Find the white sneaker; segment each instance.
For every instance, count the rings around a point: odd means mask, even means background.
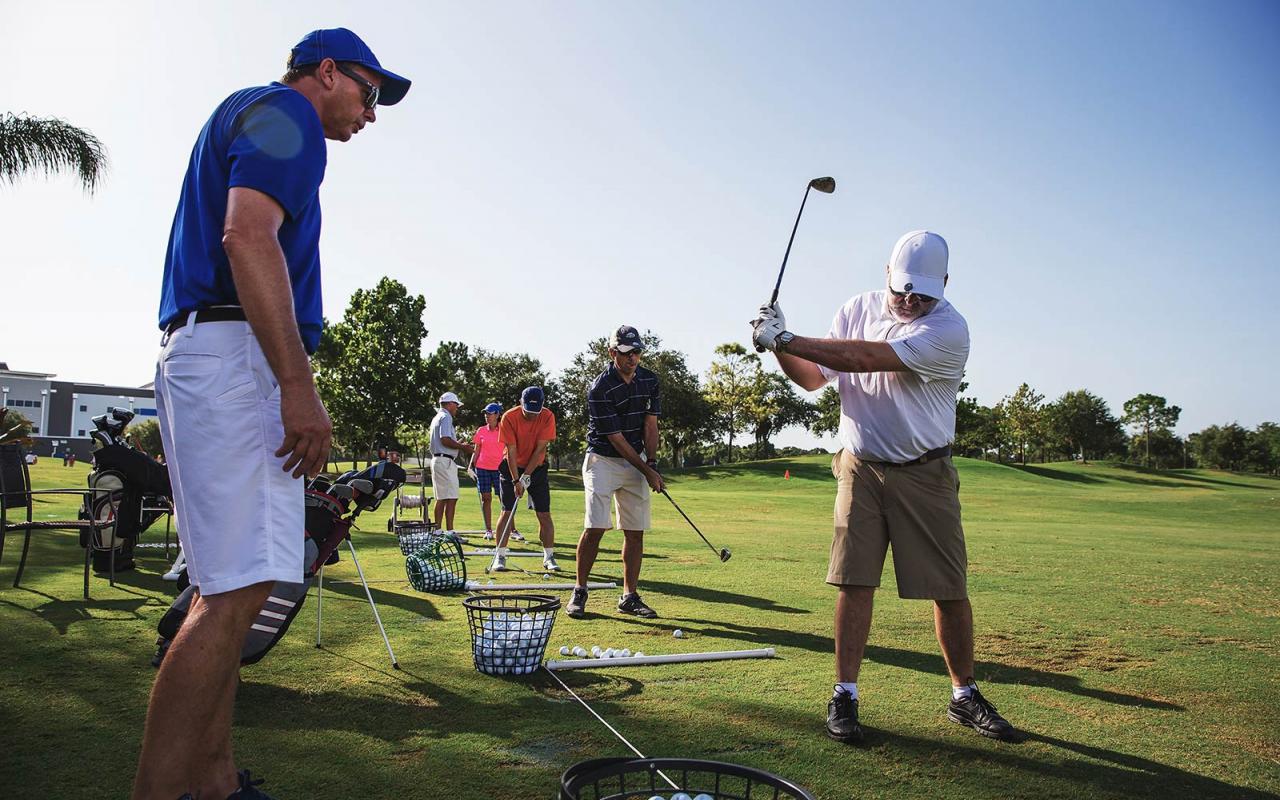
[[[506,559],[506,555],[499,555],[494,558],[491,568],[491,571],[495,571],[499,572],[503,571],[507,571]]]
[[[494,540],[495,536],[493,530],[486,530],[483,536],[483,540],[489,541]]]
[[[554,557],[545,557],[543,564],[543,568],[548,571],[559,571],[560,569]]]
[[[513,541],[525,542],[526,540],[524,536],[516,530],[512,530],[510,537]]]
[[[178,581],[180,577],[180,573],[177,571],[171,571],[166,573],[162,576],[162,580],[170,582],[174,582]]]

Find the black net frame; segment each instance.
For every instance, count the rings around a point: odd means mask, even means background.
[[[716,800],[814,800],[812,795],[791,781],[763,770],[725,762],[694,759],[660,758],[640,759],[618,758],[601,758],[578,763],[563,772],[559,800],[645,800],[656,795],[668,798],[681,791],[692,799],[704,794]],[[680,788],[674,789],[667,783],[668,778]]]
[[[466,563],[461,547],[455,539],[435,534],[426,544],[407,556],[405,563],[406,571],[410,584],[415,590],[425,592],[436,592],[453,591],[465,588],[467,580]]]
[[[406,556],[412,555],[428,545],[436,539],[441,538],[435,525],[429,521],[396,521],[395,526],[395,532],[401,553]]]
[[[553,596],[512,594],[494,595],[479,594],[464,599],[472,640],[474,665],[479,672],[491,675],[528,675],[540,668],[561,602]]]

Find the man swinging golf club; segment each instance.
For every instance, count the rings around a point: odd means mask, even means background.
[[[636,328],[624,324],[613,333],[608,344],[611,363],[595,380],[587,392],[588,423],[587,448],[582,469],[586,508],[584,530],[576,550],[576,585],[565,613],[579,619],[585,612],[588,579],[604,532],[611,527],[610,506],[616,506],[618,528],[623,530],[624,593],[617,603],[619,611],[651,619],[658,615],[640,599],[637,588],[643,555],[643,532],[650,527],[650,490],[661,492],[665,487],[655,461],[659,443],[658,418],[660,411],[659,380],[653,372],[638,365],[644,346]]]
[[[550,511],[550,495],[547,465],[545,459],[547,446],[556,437],[556,421],[554,413],[544,406],[545,396],[541,387],[531,386],[522,391],[520,407],[508,410],[502,417],[499,426],[499,439],[505,450],[505,456],[499,467],[499,486],[502,509],[498,524],[498,535],[492,571],[505,571],[508,539],[517,500],[527,492],[532,500],[539,527],[540,540],[544,551],[543,568],[550,571],[560,570],[554,556],[554,525]]]
[[[970,347],[966,320],[942,297],[948,276],[948,247],[941,235],[915,230],[900,238],[890,254],[886,289],[857,295],[839,309],[825,339],[792,335],[776,302],[762,306],[753,324],[753,343],[774,352],[783,371],[800,387],[812,391],[836,379],[841,399],[840,452],[833,458],[833,472],[838,481],[833,542],[827,582],[838,588],[835,615],[836,687],[828,707],[827,734],[837,740],[856,743],[864,738],[858,719],[858,674],[870,628],[874,591],[878,587],[886,550],[891,543],[900,597],[934,600],[935,630],[953,686],[947,717],[992,738],[1010,738],[1015,730],[980,693],[974,679],[972,612],[967,593],[967,560],[958,495],[959,478],[949,455],[955,433],[956,397]]]

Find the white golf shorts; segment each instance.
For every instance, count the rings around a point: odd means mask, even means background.
[[[650,489],[644,475],[636,468],[621,457],[608,457],[588,452],[584,459],[582,470],[585,498],[585,528],[596,529],[647,530],[650,526]],[[610,509],[611,504],[616,512],[617,526],[612,524]]]
[[[263,582],[304,580],[304,482],[281,470],[285,459],[273,455],[283,441],[279,389],[273,373],[247,322],[237,321],[192,323],[189,317],[187,325],[168,336],[162,345],[155,378],[155,397],[164,450],[172,483],[178,533],[187,562],[188,576],[204,596],[218,594]]]
[[[431,469],[433,494],[436,501],[447,500],[457,500],[460,495],[460,489],[456,460],[442,456],[433,456]]]

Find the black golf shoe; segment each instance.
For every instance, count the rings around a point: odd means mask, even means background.
[[[617,607],[619,611],[630,614],[649,619],[655,618],[658,616],[655,611],[645,604],[641,599],[638,593],[623,594],[619,599]]]
[[[952,700],[949,705],[947,715],[951,721],[970,727],[986,737],[1005,740],[1011,739],[1015,734],[1015,728],[997,712],[996,707],[982,696],[975,685],[969,698],[961,700]]]
[[[566,607],[565,612],[569,617],[578,619],[584,616],[588,594],[588,590],[583,587],[574,587],[570,601]]]
[[[864,739],[863,731],[858,720],[858,700],[852,697],[849,693],[838,691],[833,694],[828,706],[828,715],[825,729],[828,736],[837,741],[852,744],[861,744]]]
[[[228,796],[227,800],[272,800],[272,798],[257,788],[265,781],[260,778],[252,781],[249,770],[242,770],[237,775],[240,785],[236,792]]]

